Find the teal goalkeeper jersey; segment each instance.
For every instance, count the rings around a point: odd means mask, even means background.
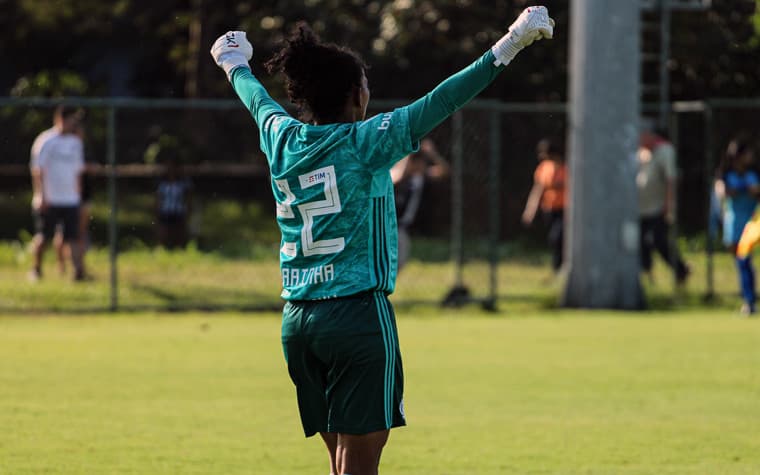
[[[287,116],[273,116],[263,126],[261,147],[269,159],[273,191],[277,208],[277,219],[282,236],[280,254],[283,297],[287,299],[321,299],[355,294],[367,290],[394,291],[397,263],[397,236],[393,187],[389,171],[391,165],[417,148],[411,142],[407,109],[398,110],[353,124],[309,125]]]
[[[393,188],[389,170],[393,164],[417,149],[418,140],[484,88],[502,68],[493,65],[494,56],[489,52],[471,66],[445,81],[429,94],[410,105],[359,122],[322,125],[310,125],[293,118],[273,100],[248,68],[240,67],[231,72],[232,85],[259,125],[261,148],[267,158],[271,174],[271,186],[276,203],[277,221],[281,232],[280,257],[283,297],[287,300],[317,300],[351,295],[372,290],[390,293],[394,290],[397,264],[397,232]]]

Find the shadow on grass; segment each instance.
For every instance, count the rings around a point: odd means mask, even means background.
[[[225,311],[257,311],[261,312],[278,311],[282,310],[282,302],[278,299],[273,299],[271,294],[258,293],[248,290],[232,290],[226,291],[215,288],[205,288],[201,286],[186,287],[179,291],[174,291],[158,286],[130,283],[131,289],[157,299],[161,303],[155,304],[136,305],[132,307],[141,307],[161,311],[176,312],[193,310],[206,312]],[[204,296],[214,295],[213,301],[203,300]]]
[[[87,308],[64,307],[45,309],[21,309],[0,306],[0,318],[6,317],[27,316],[31,317],[56,315],[61,316],[70,316],[99,315],[112,313],[115,315],[137,313],[173,313],[192,312],[215,313],[242,313],[261,314],[282,311],[282,305],[270,304],[215,304],[188,303],[160,306],[149,304],[119,305],[117,310],[112,312],[110,306],[85,307]]]

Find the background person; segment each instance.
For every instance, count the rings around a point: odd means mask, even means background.
[[[438,180],[447,177],[449,173],[449,166],[446,160],[439,153],[432,139],[426,138],[421,141],[420,150],[408,155],[394,165],[390,171],[393,184],[397,218],[398,240],[398,272],[402,269],[408,260],[411,252],[411,241],[409,230],[414,224],[422,202],[425,182],[429,179]]]
[[[158,185],[156,195],[156,206],[158,221],[158,231],[159,243],[167,249],[182,248],[186,246],[188,241],[188,218],[191,212],[192,202],[192,184],[189,179],[184,177],[178,159],[170,157],[166,164],[165,175]]]
[[[299,24],[280,51],[266,64],[269,71],[283,74],[289,99],[298,106],[301,120],[295,119],[274,101],[249,69],[252,47],[242,32],[229,32],[218,39],[210,52],[259,126],[261,147],[268,159],[282,240],[280,256],[284,300],[282,342],[289,373],[295,386],[305,436],[320,433],[328,449],[331,474],[375,475],[391,428],[406,425],[403,404],[403,373],[394,312],[387,297],[395,288],[397,237],[390,167],[417,148],[418,141],[489,85],[522,48],[543,37],[551,38],[554,24],[544,7],[529,7],[518,18],[508,33],[480,58],[411,105],[364,120],[370,96],[364,62],[351,50],[322,42],[305,23]]]
[[[52,128],[41,133],[33,142],[30,163],[33,185],[33,193],[32,206],[35,219],[36,234],[32,242],[33,266],[30,276],[30,280],[38,280],[42,275],[42,260],[48,242],[54,238],[57,227],[61,226],[63,243],[70,248],[75,280],[84,280],[84,274],[79,243],[79,207],[81,200],[81,182],[84,165],[83,143],[76,131],[83,114],[82,110],[68,106],[59,106],[54,113],[54,124]]]
[[[736,263],[743,302],[740,313],[747,315],[755,313],[756,307],[755,275],[751,260],[751,250],[757,240],[753,238],[757,233],[757,222],[751,221],[752,217],[756,210],[760,191],[760,177],[754,168],[755,164],[754,152],[748,143],[739,139],[730,141],[725,154],[719,172],[723,184],[724,194],[723,241],[726,246],[736,257]]]
[[[690,272],[677,250],[671,244],[668,236],[669,226],[674,222],[676,205],[675,189],[677,176],[675,148],[664,136],[655,132],[652,124],[646,120],[642,126],[638,155],[638,171],[636,177],[639,201],[640,229],[640,246],[642,269],[651,276],[653,250],[657,250],[667,264],[674,270],[677,282],[681,284],[685,282]]]
[[[567,197],[566,193],[568,178],[563,149],[558,142],[548,138],[544,138],[538,142],[536,151],[539,164],[534,173],[534,183],[529,194],[522,217],[522,222],[526,225],[532,224],[539,208],[548,227],[548,242],[552,251],[552,268],[556,272],[560,270],[563,260],[564,213]]]
[[[90,243],[90,239],[89,226],[91,217],[92,195],[92,186],[90,172],[92,165],[88,164],[85,156],[85,167],[82,174],[81,181],[81,198],[79,208],[79,235],[78,244],[81,252],[82,272],[86,279],[87,276],[86,254],[89,249]],[[60,274],[65,276],[66,270],[66,261],[71,258],[70,247],[66,246],[63,237],[62,226],[57,226],[56,232],[53,242],[57,257]],[[82,120],[77,123],[74,133],[85,143],[85,130],[82,116]]]

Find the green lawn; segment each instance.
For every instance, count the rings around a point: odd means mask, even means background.
[[[118,262],[118,303],[123,311],[168,310],[242,311],[275,310],[281,307],[277,247],[261,245],[225,247],[217,251],[200,251],[193,247],[185,251],[170,252],[137,244],[120,254]],[[107,311],[110,305],[110,263],[107,249],[95,248],[87,254],[88,269],[94,280],[78,284],[58,274],[51,251],[47,253],[43,281],[32,284],[26,278],[31,265],[30,255],[19,242],[0,242],[0,314],[60,312],[89,313]],[[527,314],[555,307],[562,288],[560,280],[552,279],[547,256],[505,246],[498,271],[499,307],[508,314]],[[455,282],[455,266],[447,260],[448,248],[445,243],[416,240],[414,247],[416,255],[398,278],[395,302],[403,307],[439,303]],[[642,278],[651,308],[674,311],[705,308],[705,255],[699,252],[690,252],[685,256],[694,271],[686,287],[674,295],[672,276],[659,259],[655,262],[654,282]],[[714,309],[739,309],[738,286],[734,262],[727,253],[719,253],[715,260],[715,289],[719,298],[708,305]],[[489,289],[488,266],[482,259],[467,262],[463,275],[464,281],[475,297],[486,297]]]
[[[439,311],[420,309],[399,312],[398,322],[406,372],[406,410],[410,426],[393,432],[380,469],[386,474],[757,474],[760,468],[760,319],[740,319],[731,311],[652,312],[640,314],[601,312],[535,311],[528,316],[482,314],[475,309]],[[326,457],[319,440],[302,438],[293,391],[285,369],[279,342],[278,314],[137,313],[126,315],[0,317],[0,474],[327,474]]]
[[[435,305],[454,282],[454,268],[423,242],[415,244],[419,256],[401,273],[393,300],[396,305],[407,379],[405,404],[410,425],[393,433],[381,467],[384,474],[758,474],[760,465],[760,319],[739,319],[735,270],[730,256],[720,254],[715,262],[717,301],[703,303],[705,267],[702,254],[686,254],[694,272],[686,288],[673,295],[670,276],[660,263],[652,282],[644,280],[652,311],[637,313],[567,311],[555,308],[561,284],[551,280],[546,256],[507,251],[499,268],[499,313],[482,313],[477,306],[443,310]],[[247,311],[280,307],[276,249],[239,249],[234,252],[169,252],[134,246],[119,259],[119,300],[126,313],[106,314],[109,295],[108,253],[97,248],[87,256],[95,280],[77,284],[57,275],[50,255],[42,283],[26,282],[29,254],[17,243],[0,244],[0,474],[327,474],[326,457],[320,441],[302,439],[293,392],[279,346],[279,317],[276,311]],[[471,262],[465,270],[465,280],[475,294],[484,296],[488,277],[483,262]]]

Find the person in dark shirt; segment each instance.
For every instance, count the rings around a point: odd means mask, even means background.
[[[411,241],[409,230],[415,221],[421,204],[425,182],[430,179],[435,180],[447,177],[449,173],[449,166],[446,160],[441,156],[432,140],[428,138],[421,141],[419,151],[411,154],[395,164],[391,171],[391,176],[393,180],[397,218],[398,236],[398,272],[405,265],[409,258],[411,250]]]
[[[177,159],[173,158],[167,161],[165,176],[158,184],[156,196],[156,205],[158,224],[158,233],[159,243],[167,249],[186,246],[188,239],[188,216],[190,215],[192,199],[192,184],[189,179],[183,177],[181,169]]]

